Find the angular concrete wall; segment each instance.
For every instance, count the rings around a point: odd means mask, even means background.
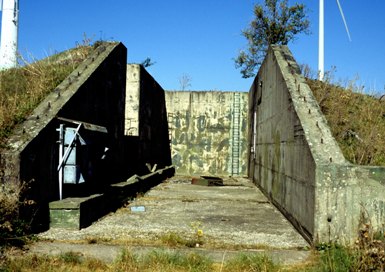
[[[246,174],[247,162],[247,93],[237,92],[219,92],[215,91],[199,92],[188,92],[166,91],[166,97],[173,163],[176,167],[177,174],[196,175],[202,175],[237,176]]]
[[[299,68],[287,47],[271,46],[249,92],[249,161],[248,174],[262,189],[270,199],[291,221],[308,240],[316,243],[335,241],[352,243],[357,235],[360,219],[363,213],[376,229],[383,228],[385,212],[385,169],[378,167],[364,167],[351,165],[345,160],[309,87],[300,73]]]
[[[162,88],[146,70],[143,66],[136,64],[128,64],[127,69],[125,119],[125,131],[127,147],[127,153],[130,154],[127,159],[130,161],[129,165],[134,166],[136,175],[140,169],[142,169],[146,164],[152,169],[156,163],[157,169],[172,165],[171,159],[170,146],[168,135],[168,127],[166,106],[165,97],[165,92]]]
[[[92,190],[113,182],[119,168],[123,164],[122,158],[124,127],[125,81],[126,71],[126,48],[119,43],[101,45],[46,98],[21,125],[16,128],[8,142],[8,149],[1,151],[1,166],[2,172],[1,179],[2,183],[23,181],[30,182],[30,195],[39,205],[37,218],[42,224],[46,223],[43,218],[47,218],[48,202],[59,198],[58,179],[58,139],[59,135],[56,130],[61,122],[69,126],[77,127],[70,122],[62,121],[57,118],[70,119],[93,124],[107,128],[108,133],[100,137],[90,137],[98,143],[93,145],[93,155],[87,158],[95,165],[86,169],[94,171],[91,178],[82,185],[67,186],[63,188],[63,196],[80,193],[83,189]],[[102,161],[100,158],[104,150],[104,146],[109,148],[106,160]],[[88,134],[84,131],[86,139]]]

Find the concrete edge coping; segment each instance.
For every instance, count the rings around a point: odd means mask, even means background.
[[[109,44],[102,45],[93,50],[90,55],[77,66],[63,81],[58,84],[52,92],[48,93],[44,98],[33,110],[26,118],[25,120],[14,128],[12,133],[6,142],[7,144],[6,148],[12,152],[22,152],[28,145],[51,121],[55,119],[59,111],[71,98],[76,92],[88,79],[93,72],[98,68],[120,43],[107,43]]]
[[[87,202],[104,196],[106,194],[95,194],[90,196],[84,197],[70,197],[60,200],[53,201],[49,203],[49,209],[80,209],[81,205]],[[122,182],[115,184],[109,185],[113,188],[123,188],[127,186],[133,185],[159,174],[160,176],[165,171],[175,168],[175,166],[171,165],[153,172],[149,174],[141,176],[135,174],[129,178],[126,182]]]
[[[135,174],[128,179],[127,180],[127,181],[109,185],[113,188],[119,188],[124,187],[130,185],[136,184],[139,182],[144,181],[154,176],[159,174],[159,175],[163,174],[163,172],[171,169],[175,169],[175,165],[171,165],[153,172],[145,175],[140,176],[136,174]]]
[[[125,187],[125,186],[134,184],[140,180],[142,178],[139,175],[135,174],[134,175],[130,177],[130,178],[123,182],[112,184],[109,186],[113,188]]]
[[[49,208],[52,209],[80,209],[80,206],[85,203],[91,200],[97,199],[98,198],[103,197],[103,194],[95,194],[90,196],[84,197],[71,197],[60,200],[54,201],[49,203]]]

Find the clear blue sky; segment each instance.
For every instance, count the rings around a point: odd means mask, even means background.
[[[93,39],[115,40],[123,42],[128,49],[128,62],[140,62],[149,57],[157,63],[148,70],[165,89],[180,89],[179,79],[184,73],[191,77],[191,90],[235,90],[248,91],[253,79],[243,79],[234,65],[234,60],[239,50],[246,47],[246,40],[241,36],[241,32],[253,18],[253,6],[262,0],[145,0],[112,0],[108,1],[96,0],[61,0],[57,1],[39,0],[30,1],[20,0],[19,51],[24,55],[28,52],[38,58],[74,47],[76,42],[81,42],[84,34]],[[385,83],[385,34],[385,0],[355,1],[340,0],[353,39],[349,43],[335,0],[325,0],[325,69],[329,71],[332,66],[336,66],[335,80],[345,81],[359,77],[358,83],[367,87],[370,92],[374,89],[383,92]],[[317,70],[318,54],[318,0],[302,0],[308,8],[312,34],[308,36],[299,36],[297,40],[289,46],[299,64],[308,64],[312,69]],[[289,0],[289,4],[296,2]]]

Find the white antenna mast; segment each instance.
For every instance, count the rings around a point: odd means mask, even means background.
[[[1,0],[2,21],[1,30],[0,53],[0,69],[6,69],[18,66],[17,65],[17,58],[18,36],[18,22],[19,4],[19,0]]]
[[[324,76],[324,0],[320,0],[319,5],[319,50],[318,63],[319,69],[318,67],[319,73],[319,80],[323,82]],[[349,41],[351,41],[351,38],[347,23],[340,3],[339,0],[336,0],[343,21],[348,37]]]
[[[320,0],[319,3],[319,49],[318,62],[319,70],[319,80],[322,81],[323,81],[324,77],[324,0]]]

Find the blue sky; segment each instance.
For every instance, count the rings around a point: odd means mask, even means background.
[[[253,5],[262,1],[252,0],[162,0],[112,0],[108,1],[92,0],[36,0],[32,1],[20,0],[19,50],[23,55],[30,54],[38,58],[74,47],[77,42],[81,43],[84,33],[91,39],[115,40],[123,42],[128,49],[128,63],[140,62],[149,57],[157,63],[147,69],[165,89],[180,89],[179,79],[185,74],[191,78],[191,90],[233,90],[248,91],[253,79],[243,79],[234,65],[233,60],[241,49],[246,47],[246,40],[241,36],[241,32],[253,18]],[[385,0],[357,1],[340,0],[352,37],[352,42],[348,40],[336,1],[332,0],[325,0],[325,69],[329,70],[335,65],[334,80],[343,84],[355,78],[357,83],[366,87],[369,92],[377,91],[384,92],[385,72],[384,66],[385,56],[384,34],[385,28]],[[308,36],[301,35],[289,46],[299,64],[308,64],[312,69],[317,70],[318,54],[318,0],[302,0],[308,8],[312,34]],[[296,2],[288,0],[290,5]]]

